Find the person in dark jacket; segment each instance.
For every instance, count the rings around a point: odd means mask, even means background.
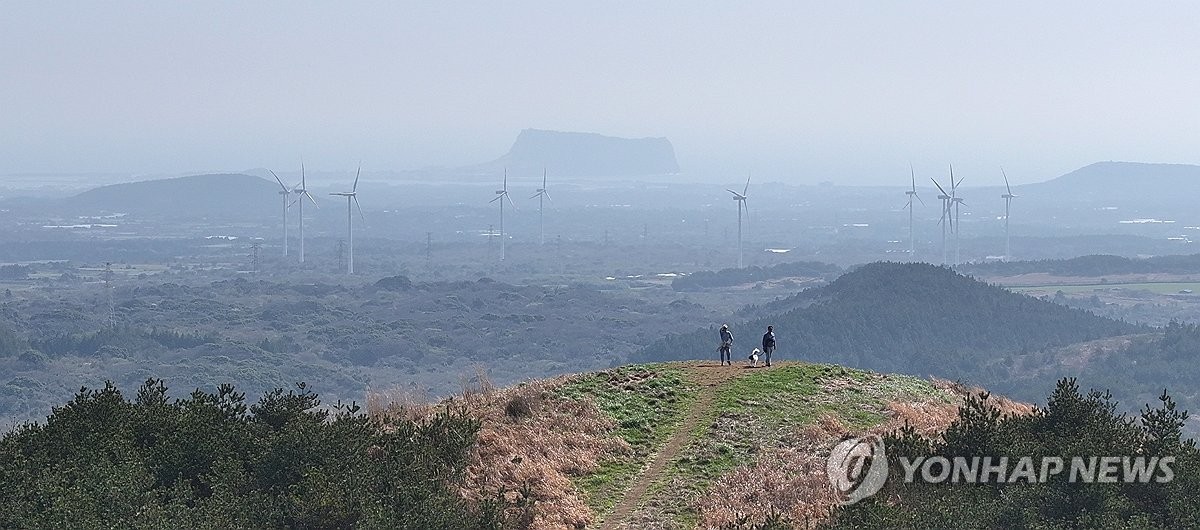
[[[766,366],[771,367],[771,356],[776,347],[776,338],[773,330],[773,326],[768,326],[766,332],[762,338],[762,350],[765,354]]]
[[[724,324],[720,329],[721,346],[718,348],[721,358],[721,362],[722,366],[726,361],[732,366],[732,358],[731,354],[733,341],[734,339],[728,325]]]

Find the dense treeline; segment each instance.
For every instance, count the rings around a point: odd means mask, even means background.
[[[42,353],[55,356],[68,355],[91,356],[107,352],[122,351],[144,343],[155,345],[170,349],[183,349],[195,347],[203,344],[219,342],[220,338],[215,332],[164,330],[154,328],[146,330],[133,327],[124,326],[120,327],[106,328],[88,333],[63,334],[36,339],[30,343],[33,348]]]
[[[1110,389],[1120,401],[1136,405],[1153,402],[1165,387],[1176,392],[1175,400],[1193,411],[1200,406],[1200,393],[1196,388],[1196,381],[1200,379],[1200,325],[1172,322],[1157,332],[1131,338],[1127,344],[1106,348],[1091,348],[1086,355],[1086,363],[1071,362],[1081,356],[1075,347],[1055,352],[1036,352],[1026,355],[1016,355],[1013,362],[999,361],[1001,365],[1010,365],[1014,368],[1007,378],[998,378],[987,386],[993,390],[1011,395],[1026,393],[1032,388],[1047,388],[1059,377],[1065,374],[1077,378],[1089,387]],[[1193,433],[1200,432],[1200,422],[1193,420],[1186,429]]]
[[[836,363],[880,371],[954,377],[979,375],[978,368],[990,358],[1008,352],[1031,351],[1146,330],[1138,326],[1098,317],[1091,313],[1020,295],[957,274],[949,269],[925,264],[874,263],[850,272],[826,286],[800,293],[793,297],[806,303],[783,300],[780,304],[800,307],[774,316],[758,318],[734,326],[739,351],[753,348],[767,325],[774,325],[779,339],[779,353],[786,358]],[[635,354],[633,361],[693,359],[712,356],[718,340],[715,328],[668,336]]]
[[[786,263],[763,267],[753,266],[742,268],[731,268],[718,271],[699,271],[672,280],[672,289],[679,291],[691,291],[712,288],[728,287],[769,280],[794,277],[824,277],[842,272],[839,266],[824,263],[803,261]]]
[[[276,528],[492,528],[501,526],[499,503],[468,506],[449,486],[462,472],[479,427],[478,421],[450,409],[423,421],[371,418],[358,413],[358,406],[337,406],[331,411],[320,408],[318,397],[300,385],[297,391],[273,390],[251,405],[228,384],[212,394],[199,391],[184,399],[170,400],[162,381],[148,380],[129,401],[111,384],[100,390],[83,389],[66,405],[55,409],[44,424],[26,424],[0,439],[0,528]]]
[[[97,386],[107,379],[129,392],[150,377],[172,380],[177,388],[211,390],[228,381],[253,395],[295,381],[320,381],[322,395],[345,400],[362,399],[368,388],[385,389],[403,386],[416,393],[437,396],[461,390],[461,375],[482,364],[497,383],[506,384],[528,378],[599,369],[624,363],[628,353],[655,340],[664,328],[679,322],[708,322],[718,319],[717,310],[679,300],[616,290],[604,293],[588,285],[513,285],[486,279],[456,282],[414,282],[403,276],[392,276],[370,283],[341,283],[276,281],[248,277],[191,284],[147,280],[106,289],[96,283],[63,290],[28,290],[0,301],[0,428],[22,420],[40,419],[82,385]]]
[[[830,526],[837,528],[1195,528],[1200,522],[1200,455],[1193,440],[1184,440],[1181,429],[1188,417],[1165,392],[1158,407],[1143,409],[1138,420],[1117,412],[1117,405],[1107,396],[1094,391],[1083,395],[1074,379],[1061,380],[1043,408],[1028,416],[1003,416],[985,394],[969,399],[941,439],[926,439],[911,429],[903,429],[884,438],[890,469],[885,489],[865,501],[836,510]],[[1014,483],[992,480],[980,484],[907,482],[900,458],[957,457],[1008,457],[1014,472],[1020,457],[1036,457],[1034,473],[1041,473],[1040,457],[1060,457],[1069,462],[1071,457],[1175,457],[1172,480],[1166,482],[1128,483],[1089,483],[1069,480],[1069,471],[1053,475],[1046,483],[1031,483],[1023,478]],[[1161,469],[1153,475],[1166,479]]]
[[[1034,273],[1046,273],[1058,276],[1087,276],[1092,277],[1109,275],[1158,273],[1167,274],[1200,274],[1200,253],[1190,255],[1166,255],[1147,258],[1129,258],[1112,255],[1091,255],[1059,260],[1042,260],[1003,262],[999,261],[964,265],[959,268],[966,274],[993,276],[1007,276]]]

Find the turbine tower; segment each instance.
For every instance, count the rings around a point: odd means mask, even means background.
[[[288,257],[288,214],[292,202],[289,196],[293,193],[292,189],[283,184],[282,180],[275,174],[273,170],[269,170],[281,187],[281,191],[277,193],[283,197],[283,255]]]
[[[951,196],[947,194],[936,180],[931,178],[931,179],[940,192],[938,199],[942,201],[941,213],[939,224],[942,229],[941,247],[942,251],[942,264],[946,265],[948,261],[947,236],[947,225],[953,222],[949,214],[950,210],[950,204]]]
[[[336,192],[329,194],[335,196],[345,197],[347,201],[347,228],[348,232],[347,237],[348,247],[347,274],[352,275],[354,272],[354,250],[352,204],[357,208],[361,218],[365,221],[365,217],[362,213],[361,207],[358,202],[356,190],[361,171],[361,165],[360,163],[351,192]]]
[[[742,225],[743,209],[745,209],[748,220],[748,212],[747,197],[748,187],[750,179],[749,173],[747,179],[743,192],[739,194],[735,191],[727,189],[733,196],[733,198],[738,204],[738,228],[737,249],[738,255],[737,266],[739,269],[743,267],[743,234]]]
[[[906,208],[909,209],[909,224],[910,258],[915,255],[915,245],[913,225],[914,209],[913,199],[916,198],[924,207],[924,203],[917,193],[915,185],[915,173],[910,162],[911,190],[905,192],[908,197]]]
[[[1006,262],[1011,258],[1011,247],[1009,218],[1011,199],[1018,197],[1012,193],[1011,187],[1002,167],[1001,168],[1002,174],[1004,178],[1006,186],[1006,193],[1001,196],[1005,201],[1005,251],[1004,258]]]
[[[305,258],[304,220],[304,214],[303,209],[304,199],[308,198],[319,210],[319,206],[306,188],[306,181],[304,167],[302,162],[302,180],[299,186],[293,188],[293,192],[299,195],[296,200],[299,204],[299,262],[304,264]]]
[[[507,174],[505,168],[503,180],[503,189],[495,191],[496,197],[492,199],[489,203],[495,202],[499,202],[500,212],[499,232],[500,242],[500,261],[505,260],[505,254],[506,238],[504,230],[504,204],[506,200],[516,210],[515,203],[512,202],[507,190]]]
[[[960,263],[960,233],[961,229],[960,216],[960,206],[966,206],[963,198],[957,196],[957,187],[961,184],[963,179],[954,180],[952,165],[950,165],[950,173],[952,186],[951,195],[951,200],[953,207],[954,220],[952,227],[952,231],[954,235],[954,262],[953,264],[956,268]]]
[[[543,214],[544,200],[550,200],[546,182],[546,170],[544,167],[543,174],[543,182],[542,187],[537,189],[535,194],[529,198],[539,198],[539,244],[544,246],[544,221]]]

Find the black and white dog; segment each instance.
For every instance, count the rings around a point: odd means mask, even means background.
[[[751,362],[751,367],[757,367],[759,360],[759,354],[762,352],[758,348],[754,348],[750,354],[748,358]]]

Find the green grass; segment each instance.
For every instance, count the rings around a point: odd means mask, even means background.
[[[658,483],[656,489],[661,491],[670,480],[682,477],[685,491],[665,492],[678,498],[703,493],[713,481],[741,464],[753,461],[759,449],[778,445],[795,428],[813,423],[824,414],[832,415],[852,430],[868,429],[883,422],[887,401],[899,399],[932,399],[951,402],[953,398],[927,381],[908,376],[884,375],[832,365],[801,364],[759,370],[731,381],[718,390],[713,413],[694,434],[696,439],[669,468],[669,476]],[[681,527],[694,526],[697,515],[688,505],[666,512]]]
[[[954,397],[915,377],[879,374],[832,365],[798,364],[750,371],[714,389],[713,409],[690,434],[693,440],[647,492],[646,507],[676,527],[695,527],[698,515],[685,500],[705,492],[711,483],[740,464],[752,463],[760,450],[783,443],[795,428],[811,424],[824,415],[831,415],[853,430],[867,429],[883,422],[888,401],[914,399],[953,402]],[[633,365],[575,377],[556,391],[563,397],[589,399],[618,424],[617,433],[633,447],[633,455],[601,463],[600,469],[576,479],[576,485],[587,494],[589,506],[600,516],[609,512],[655,450],[677,429],[700,392],[683,367],[671,364]]]
[[[629,483],[646,463],[656,447],[665,441],[682,420],[696,397],[697,388],[688,381],[682,369],[662,364],[649,365],[631,365],[577,377],[560,387],[557,392],[564,397],[591,400],[618,425],[617,434],[631,445],[633,455],[601,463],[600,469],[577,480],[576,485],[587,493],[589,506],[599,515],[611,509]]]

